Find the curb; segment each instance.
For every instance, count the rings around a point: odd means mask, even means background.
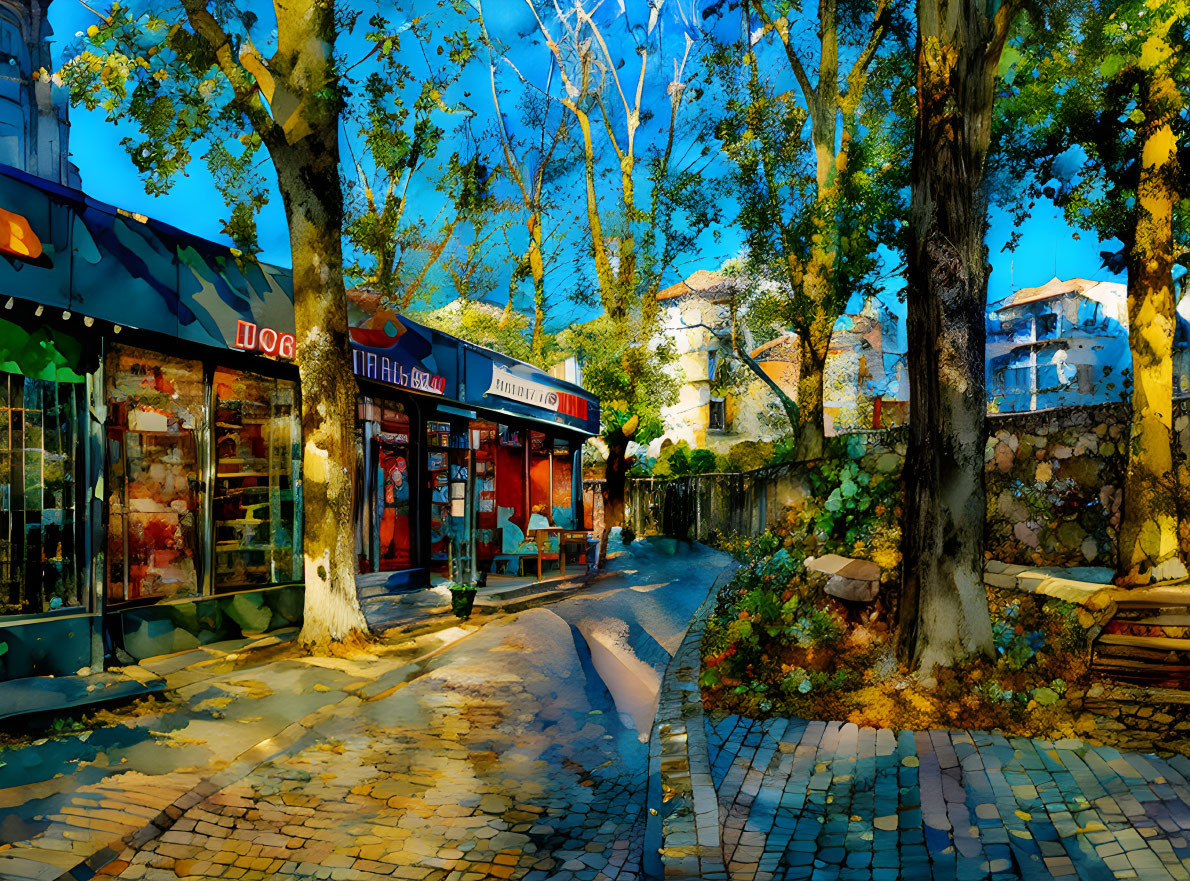
[[[511,597],[501,601],[491,602],[478,598],[473,608],[472,619],[493,616],[499,614],[511,614],[566,599],[581,591],[591,584],[613,576],[619,573],[597,570],[560,583],[557,587],[534,593]],[[404,639],[415,638],[457,625],[462,622],[450,612],[449,607],[443,607],[436,612],[377,630],[372,630],[373,635],[382,639]]]
[[[728,879],[721,846],[719,805],[711,772],[698,676],[701,662],[700,646],[705,624],[720,591],[739,567],[733,563],[719,574],[693,616],[683,641],[671,660],[662,679],[657,713],[649,742],[649,776],[646,800],[647,808],[643,867],[646,878],[673,878]]]

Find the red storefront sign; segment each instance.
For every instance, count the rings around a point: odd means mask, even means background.
[[[256,324],[242,320],[238,320],[234,347],[248,351],[259,351],[267,355],[290,360],[294,359],[295,349],[295,338],[293,334],[279,332],[269,327],[258,328]]]

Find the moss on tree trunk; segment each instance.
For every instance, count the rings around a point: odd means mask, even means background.
[[[1173,458],[1173,338],[1176,319],[1172,272],[1174,251],[1173,216],[1177,199],[1177,136],[1172,128],[1183,106],[1182,96],[1168,74],[1159,69],[1146,76],[1141,92],[1147,116],[1139,134],[1141,157],[1135,232],[1128,254],[1129,343],[1133,368],[1131,433],[1118,550],[1117,578],[1123,584],[1146,583],[1159,565],[1158,574],[1183,575],[1185,570],[1178,562],[1177,492]]]

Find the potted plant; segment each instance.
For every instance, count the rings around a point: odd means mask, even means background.
[[[461,584],[449,583],[445,585],[451,590],[451,610],[459,619],[468,619],[472,611],[478,587],[472,584]]]

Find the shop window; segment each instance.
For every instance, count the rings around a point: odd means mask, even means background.
[[[195,433],[203,407],[203,376],[202,363],[129,347],[116,347],[107,359],[109,497],[108,501],[107,594],[111,601],[196,595],[199,591],[197,564],[198,462]]]
[[[481,421],[474,421],[470,425],[475,456],[474,494],[475,500],[474,523],[477,560],[484,562],[490,561],[500,550],[497,545],[498,516],[496,486],[499,430],[497,424]]]
[[[377,555],[379,571],[394,571],[409,568],[411,564],[411,512],[410,419],[403,405],[386,403],[376,408],[379,422],[373,441],[372,460],[376,463],[375,488],[378,544]]]
[[[551,446],[545,434],[537,431],[530,431],[530,517],[532,522],[533,515],[539,515],[549,519],[552,513],[552,465]]]
[[[213,374],[215,467],[213,493],[214,545],[214,585],[217,590],[302,580],[299,508],[295,496],[300,458],[300,423],[296,383],[218,367]]]
[[[78,512],[75,457],[82,444],[77,417],[81,385],[26,378],[18,374],[0,373],[0,614],[29,614],[82,605],[76,543]]]
[[[726,431],[726,413],[725,400],[722,398],[711,398],[709,405],[709,410],[708,429],[712,431]]]
[[[427,477],[430,494],[430,538],[432,559],[439,562],[447,561],[451,528],[450,515],[451,506],[448,455],[450,444],[450,423],[429,421],[427,425]]]
[[[574,508],[572,486],[573,458],[569,443],[565,440],[555,440],[552,451],[552,491],[553,505],[550,519],[553,525],[572,530],[577,527]]]
[[[495,453],[497,523],[501,550],[505,554],[518,553],[524,540],[527,521],[525,509],[524,432],[501,424],[497,432],[498,443]]]

